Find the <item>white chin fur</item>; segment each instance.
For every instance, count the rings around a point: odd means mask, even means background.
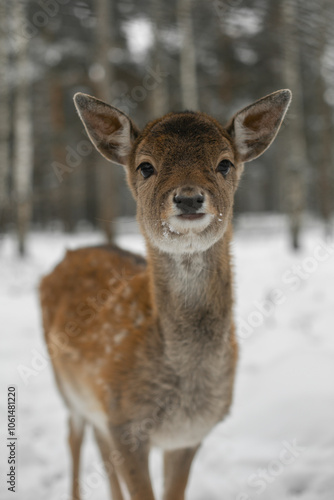
[[[218,234],[212,234],[205,232],[207,234],[202,234],[205,229],[209,226],[214,216],[211,214],[205,214],[204,218],[191,220],[183,220],[173,216],[167,221],[162,221],[162,235],[158,238],[155,236],[150,238],[153,245],[162,251],[167,253],[178,254],[191,254],[205,251],[209,248],[222,237],[222,233]]]

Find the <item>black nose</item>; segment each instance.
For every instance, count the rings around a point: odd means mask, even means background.
[[[204,200],[204,196],[200,194],[196,194],[198,195],[187,197],[189,196],[183,196],[175,195],[173,200],[177,207],[178,208],[185,214],[195,213],[199,209],[202,207]]]

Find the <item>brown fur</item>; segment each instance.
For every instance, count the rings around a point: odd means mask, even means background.
[[[147,245],[147,265],[143,258],[115,247],[101,246],[70,251],[52,273],[44,278],[40,287],[45,335],[59,388],[70,411],[70,444],[73,462],[73,499],[79,496],[78,480],[80,448],[85,422],[93,425],[101,454],[106,466],[117,451],[119,458],[109,474],[110,486],[115,500],[123,500],[118,478],[122,476],[132,500],[154,500],[148,472],[148,451],[153,443],[165,449],[165,500],[183,500],[192,460],[202,439],[228,412],[232,399],[237,350],[232,312],[233,304],[232,277],[229,247],[232,235],[231,222],[234,196],[243,168],[242,157],[249,159],[265,150],[276,135],[290,99],[288,91],[280,91],[237,113],[225,130],[216,120],[202,113],[171,113],[149,124],[141,133],[125,115],[96,99],[80,94],[76,97],[76,105],[92,141],[104,156],[125,166],[129,185],[137,202],[138,220]],[[175,196],[205,196],[200,222],[187,222],[176,205]],[[145,180],[138,167],[144,161],[154,166],[154,174]],[[234,164],[225,176],[220,173],[217,166],[223,158]]]

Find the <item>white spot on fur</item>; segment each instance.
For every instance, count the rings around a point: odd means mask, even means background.
[[[127,330],[123,330],[114,336],[114,340],[115,344],[119,345],[124,339],[128,334],[128,332]]]
[[[112,331],[112,326],[108,323],[104,323],[102,327],[102,332],[105,334],[111,333]]]
[[[130,317],[135,321],[137,316],[138,306],[137,302],[132,302],[131,306],[130,307]]]
[[[122,292],[122,297],[125,298],[125,299],[130,297],[131,293],[131,288],[129,286],[125,286]]]
[[[123,313],[123,306],[121,304],[117,304],[114,309],[114,312],[118,315],[122,315]]]
[[[135,320],[134,325],[136,327],[138,327],[142,325],[144,321],[144,319],[145,319],[143,314],[139,313],[138,313]]]

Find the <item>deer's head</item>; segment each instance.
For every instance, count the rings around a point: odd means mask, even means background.
[[[245,163],[259,156],[266,150],[275,138],[291,100],[291,91],[281,90],[267,96],[240,111],[224,126],[206,114],[197,112],[170,113],[148,124],[143,131],[139,131],[130,118],[117,109],[81,92],[75,95],[75,104],[89,136],[95,146],[104,157],[125,167],[130,188],[137,202],[137,215],[142,230],[153,246],[167,253],[191,253],[206,250],[223,236],[232,215],[234,195]]]

